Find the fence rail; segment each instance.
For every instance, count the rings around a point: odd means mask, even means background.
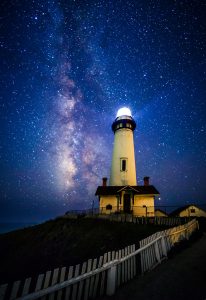
[[[150,216],[148,212],[147,215],[137,216],[131,213],[125,213],[121,211],[116,212],[110,211],[106,213],[106,208],[100,208],[102,209],[97,208],[99,209],[76,210],[68,211],[64,216],[64,218],[67,218],[76,219],[80,217],[98,218],[117,222],[130,222],[138,224],[151,224],[160,225],[171,226],[180,225],[185,223],[189,221],[195,217],[189,216],[191,217],[186,217],[154,216]],[[153,207],[148,207],[151,208],[155,208]]]
[[[174,245],[182,240],[189,239],[192,233],[199,229],[198,221],[194,219],[186,224],[185,224],[156,233],[140,241],[140,247],[135,250],[135,244],[120,250],[106,253],[98,259],[89,260],[81,265],[71,266],[68,268],[55,269],[53,272],[49,271],[44,274],[39,275],[35,284],[32,284],[31,278],[27,278],[24,282],[17,281],[10,287],[6,284],[0,286],[0,300],[10,299],[11,300],[30,300],[37,299],[46,300],[63,299],[82,300],[93,299],[104,294],[112,295],[119,286],[135,277],[138,274],[144,273],[150,270],[166,258],[168,253]]]
[[[114,214],[108,215],[101,214],[99,215],[93,215],[93,218],[98,218],[112,221],[119,222],[129,222],[137,224],[149,224],[160,225],[171,226],[180,225],[185,223],[192,219],[191,218],[169,217],[137,217],[130,214],[117,214],[119,215]]]

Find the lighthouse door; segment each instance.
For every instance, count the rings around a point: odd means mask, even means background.
[[[130,205],[131,205],[130,202],[130,194],[124,194],[124,212],[126,213],[130,213],[131,208]]]

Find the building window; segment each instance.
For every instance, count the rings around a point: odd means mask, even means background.
[[[126,160],[122,160],[122,171],[126,171]]]
[[[120,161],[120,170],[124,172],[127,171],[127,159],[125,158],[121,158]]]
[[[195,209],[190,209],[191,214],[192,213],[195,213]]]
[[[112,206],[113,205],[109,204],[106,206],[106,210],[112,210]]]

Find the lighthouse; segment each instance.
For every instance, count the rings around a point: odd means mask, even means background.
[[[95,195],[99,197],[99,212],[102,214],[122,213],[131,214],[138,217],[139,216],[153,217],[155,213],[154,202],[156,196],[159,196],[159,192],[154,186],[150,184],[150,177],[146,176],[143,179],[144,185],[137,185],[136,173],[136,169],[134,145],[134,131],[136,127],[136,123],[129,108],[124,107],[118,110],[116,117],[112,125],[112,130],[114,134],[114,140],[109,185],[107,185],[107,178],[103,177],[101,186],[98,186]]]
[[[134,141],[133,132],[136,128],[136,124],[133,118],[132,118],[130,109],[126,108],[122,108],[118,110],[116,118],[112,125],[112,129],[114,133],[114,141],[112,161],[110,176],[110,186],[135,185],[137,185],[136,174],[135,154],[134,149]]]

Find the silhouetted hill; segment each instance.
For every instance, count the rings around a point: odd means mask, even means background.
[[[0,283],[4,283],[40,274],[58,267],[74,265],[83,262],[90,258],[98,257],[108,251],[120,249],[126,246],[133,244],[157,231],[165,229],[161,226],[147,225],[138,225],[130,223],[124,223],[110,222],[106,220],[82,218],[74,219],[58,218],[39,225],[15,231],[0,235]]]

